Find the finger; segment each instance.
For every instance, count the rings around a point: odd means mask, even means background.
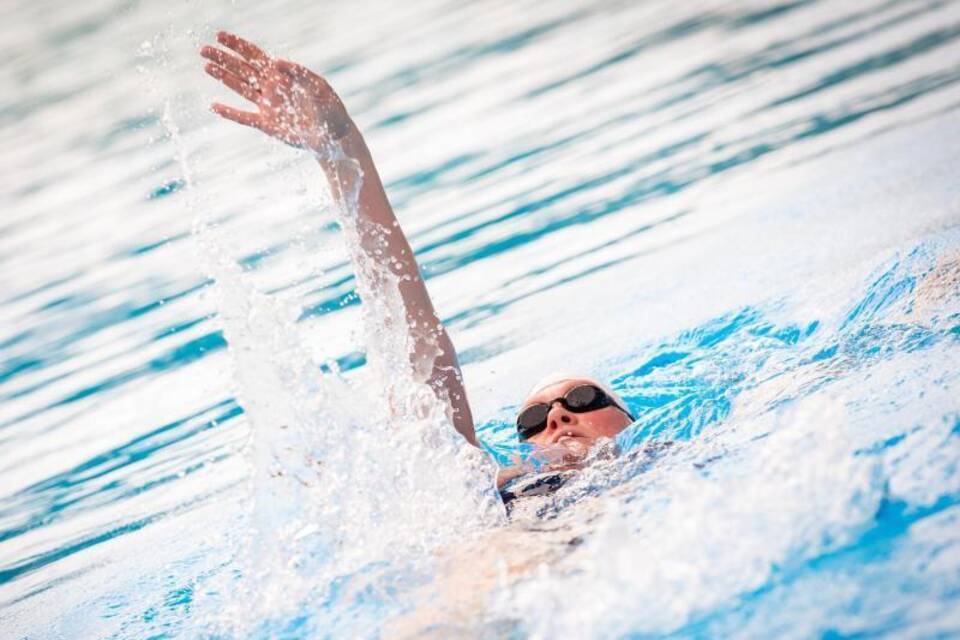
[[[264,68],[270,63],[270,58],[267,53],[252,43],[229,32],[222,31],[217,34],[217,41],[240,54],[245,59],[257,68]]]
[[[259,102],[261,95],[257,90],[241,78],[220,66],[213,63],[207,63],[205,66],[205,71],[214,78],[219,80],[225,85],[247,99],[255,103]]]
[[[221,50],[211,46],[204,46],[200,52],[203,57],[216,63],[227,70],[245,80],[254,87],[258,86],[259,82],[259,74],[257,69],[240,58]]]
[[[259,114],[244,111],[219,103],[212,103],[211,110],[220,116],[243,125],[261,129],[260,117]]]

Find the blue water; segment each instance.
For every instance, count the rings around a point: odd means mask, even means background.
[[[0,635],[13,638],[394,637],[432,620],[441,636],[592,637],[951,637],[960,634],[960,192],[960,5],[954,2],[590,3],[340,3],[181,4],[11,2],[4,8],[3,201],[0,235]],[[628,453],[669,442],[654,455],[603,462],[560,495],[547,525],[507,521],[490,498],[489,471],[429,420],[397,426],[378,413],[378,393],[388,382],[369,361],[370,305],[358,296],[336,210],[309,158],[209,115],[204,105],[225,96],[202,74],[195,50],[225,26],[327,74],[367,136],[387,189],[458,351],[482,442],[502,462],[518,451],[511,420],[526,388],[551,370],[576,370],[611,381],[638,419],[617,441]]]

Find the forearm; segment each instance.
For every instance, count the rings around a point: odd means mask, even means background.
[[[412,343],[411,363],[417,370],[429,366],[426,381],[450,409],[450,417],[455,428],[472,444],[476,445],[473,421],[463,384],[455,349],[433,306],[411,247],[397,221],[366,143],[355,124],[338,140],[343,153],[351,161],[358,163],[362,178],[356,204],[358,216],[357,230],[360,246],[367,258],[391,273],[397,279]],[[318,161],[325,173],[335,198],[342,201],[355,185],[346,183],[343,168],[336,159],[323,154],[317,154]]]
[[[362,179],[357,199],[358,229],[360,245],[364,252],[379,265],[386,267],[401,283],[408,285],[401,291],[406,307],[433,311],[433,307],[425,288],[412,250],[396,218],[369,150],[361,134],[355,125],[351,125],[348,131],[338,142],[347,159],[358,164]],[[340,160],[324,154],[317,154],[317,159],[327,178],[335,198],[342,201],[353,188],[353,175],[346,175]]]

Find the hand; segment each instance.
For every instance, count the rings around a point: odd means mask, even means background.
[[[236,54],[211,46],[203,46],[200,54],[209,61],[204,67],[207,73],[257,106],[257,112],[248,112],[219,103],[213,103],[210,108],[222,117],[260,130],[292,146],[319,151],[331,140],[338,140],[353,130],[353,123],[338,96],[324,79],[302,65],[272,57],[255,45],[235,35],[225,32],[218,32],[216,41]]]

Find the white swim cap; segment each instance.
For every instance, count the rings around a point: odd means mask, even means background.
[[[626,404],[622,399],[609,385],[605,383],[590,377],[568,372],[554,372],[549,374],[536,383],[525,395],[524,400],[545,388],[569,380],[580,380],[593,385],[603,390],[618,407],[632,419],[633,416]]]

